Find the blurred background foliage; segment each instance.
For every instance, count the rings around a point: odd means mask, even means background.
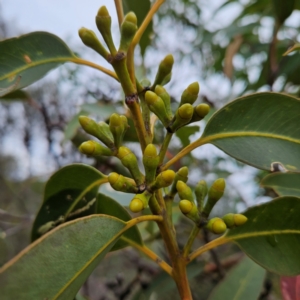
[[[300,65],[299,53],[283,56],[289,47],[299,42],[300,0],[231,0],[227,1],[191,0],[167,0],[147,30],[136,56],[138,77],[153,80],[159,60],[169,53],[174,54],[175,62],[172,81],[166,86],[174,103],[180,100],[180,94],[189,83],[199,80],[201,87],[199,102],[210,103],[213,112],[227,102],[247,93],[270,90],[299,96],[300,79],[298,72]],[[79,153],[76,146],[88,138],[79,128],[78,115],[88,115],[98,120],[106,121],[112,112],[117,111],[128,116],[119,87],[115,82],[101,74],[96,77],[84,69],[71,65],[65,65],[59,69],[54,78],[46,78],[23,91],[10,94],[0,100],[0,192],[0,267],[28,244],[32,222],[40,206],[45,182],[54,171],[67,164],[81,162],[93,165],[105,174],[115,171],[126,174],[122,166],[113,158],[88,159]],[[126,248],[121,255],[110,253],[104,263],[99,266],[83,287],[80,293],[90,299],[179,299],[170,280],[152,263],[132,249]],[[189,166],[189,184],[194,187],[201,178],[207,180],[209,184],[219,176],[228,179],[225,199],[218,204],[214,213],[220,215],[229,212],[239,212],[256,203],[267,201],[276,195],[273,191],[260,189],[258,183],[267,174],[235,161],[212,146],[206,146],[189,155],[175,165],[176,170],[182,166]],[[239,261],[241,254],[235,245],[227,245],[202,256],[189,270],[194,299],[207,299],[212,289],[225,275],[227,270]],[[167,154],[168,159],[201,134],[209,115],[205,120],[177,132],[174,140]],[[148,245],[157,251],[160,256],[167,259],[156,225],[148,224],[139,226]],[[259,299],[281,299],[277,276],[268,273]],[[187,219],[181,218],[178,207],[173,206],[180,246],[184,244],[192,225]],[[151,3],[147,0],[125,0],[125,11],[134,10],[139,20],[143,19]],[[121,195],[106,186],[100,190],[126,206],[132,197]],[[140,156],[134,129],[132,125],[125,137],[126,143]],[[9,25],[0,16],[0,40],[10,37]],[[164,136],[163,127],[157,124],[156,144],[160,145]],[[199,246],[212,237],[203,232],[194,243]],[[84,47],[73,50],[84,57]]]

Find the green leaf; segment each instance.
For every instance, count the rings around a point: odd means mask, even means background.
[[[136,14],[138,22],[138,26],[140,26],[150,10],[151,4],[150,0],[123,0],[124,8],[125,13],[132,11]],[[151,36],[153,33],[153,25],[151,21],[144,33],[139,43],[141,48],[141,52],[142,56],[144,56],[147,46],[150,45],[151,41]]]
[[[292,197],[280,197],[268,203],[250,208],[244,214],[249,220],[242,226],[229,230],[224,237],[233,240],[250,258],[269,271],[286,276],[294,276],[300,274],[300,257],[299,253],[300,245],[300,224],[299,220],[300,206],[300,198]]]
[[[2,300],[9,300],[13,299],[24,300],[42,299],[73,300],[76,294],[82,285],[95,268],[105,256],[118,239],[124,230],[126,223],[112,217],[98,215],[94,215],[69,222],[55,229],[30,245],[14,258],[0,269],[0,292]]]
[[[13,90],[20,89],[29,85],[43,77],[49,71],[55,68],[59,65],[68,61],[72,61],[76,57],[74,54],[63,41],[54,35],[46,32],[35,32],[18,37],[5,40],[0,42],[0,89],[11,89],[6,91],[6,93],[12,92]]]
[[[26,101],[30,100],[30,95],[26,92],[22,90],[17,90],[10,93],[6,94],[2,97],[0,97],[0,100],[9,101],[14,101],[19,100]]]
[[[190,136],[194,134],[199,131],[200,127],[198,126],[188,126],[180,128],[177,132],[176,130],[176,135],[180,140],[182,144],[183,148],[184,147],[190,144]]]
[[[113,216],[125,222],[131,220],[131,216],[123,206],[113,199],[103,194],[99,193],[97,196],[96,214],[103,214]],[[143,240],[136,225],[125,232],[123,236],[127,239],[132,240],[133,242],[143,246]],[[114,246],[111,251],[117,250],[128,246],[128,243],[121,238]]]
[[[300,101],[296,98],[284,94],[264,92],[266,93],[258,93],[242,97],[231,102],[215,113],[209,121],[201,138],[200,143],[209,143],[213,144],[231,156],[245,163],[261,169],[272,170],[274,166],[273,163],[279,162],[285,169],[293,171],[300,171]]]
[[[300,197],[300,174],[298,173],[274,173],[265,177],[261,182],[261,186],[266,187],[272,188],[279,196],[293,196]]]
[[[95,213],[96,202],[95,200],[100,184],[96,183],[104,178],[104,175],[94,168],[90,166],[82,164],[74,164],[62,168],[51,176],[45,187],[44,197],[42,205],[37,215],[33,225],[31,237],[33,241],[38,238],[43,234],[64,221],[63,217],[73,204],[77,197],[87,188],[93,184],[95,184],[84,196],[78,203],[73,210],[73,216],[70,213],[69,220]],[[74,214],[76,211],[79,213]]]
[[[210,295],[209,300],[253,300],[258,298],[262,289],[265,275],[266,271],[247,257],[244,259],[227,274],[224,280],[220,282]]]

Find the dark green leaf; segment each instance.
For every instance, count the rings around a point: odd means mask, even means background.
[[[74,164],[62,168],[49,178],[45,188],[43,203],[34,222],[32,232],[32,240],[38,239],[41,235],[64,221],[61,217],[63,217],[74,202],[75,199],[88,187],[99,180],[104,178],[104,175],[94,168],[90,166],[82,164]],[[78,203],[73,210],[73,215],[68,216],[72,219],[95,213],[95,199],[100,184],[94,186],[91,190],[87,192],[83,198]],[[78,213],[74,214],[77,210]],[[81,211],[78,209],[84,209]]]
[[[261,185],[264,187],[268,187],[273,189],[279,196],[293,196],[300,197],[300,174],[298,173],[275,173],[267,176],[261,181]]]
[[[243,251],[252,259],[267,270],[285,276],[294,276],[300,274],[300,257],[299,253],[300,245],[300,224],[299,220],[300,206],[300,198],[292,197],[280,197],[268,203],[250,208],[244,214],[249,219],[244,225],[230,230],[225,234],[225,238],[231,239],[238,244]]]
[[[29,85],[43,77],[48,71],[55,68],[59,65],[68,61],[72,61],[76,57],[63,41],[54,35],[46,32],[35,32],[21,36],[17,38],[8,39],[0,42],[0,89],[8,89],[5,93],[9,93],[16,89],[20,89]]]
[[[283,94],[265,92],[249,95],[237,99],[224,106],[222,109],[215,113],[209,121],[202,137],[202,143],[211,143],[218,147],[229,155],[239,160],[255,167],[267,170],[273,170],[274,164],[278,162],[285,168],[292,171],[300,171],[300,101],[296,98]]]
[[[57,228],[36,241],[23,250],[22,252],[0,269],[0,292],[2,300],[10,300],[15,299],[22,300],[44,299],[73,300],[76,294],[82,285],[118,239],[122,233],[126,224],[120,220],[107,216],[94,215],[69,222]]]
[[[30,97],[28,93],[22,90],[17,90],[10,93],[4,95],[6,96],[1,97],[0,100],[10,101],[14,101],[19,100],[26,101],[30,100]]]
[[[220,282],[210,295],[209,300],[253,300],[258,298],[262,289],[265,275],[266,271],[250,259],[246,257],[236,266],[227,274],[224,280]]]
[[[198,126],[188,126],[180,128],[177,132],[176,130],[176,135],[180,140],[182,144],[183,148],[184,147],[190,144],[190,136],[194,134],[199,131],[200,127]]]
[[[124,8],[125,13],[132,11],[136,14],[138,21],[138,25],[139,27],[150,10],[151,4],[150,0],[123,0]],[[144,56],[147,46],[150,45],[151,41],[151,36],[153,33],[153,25],[151,21],[144,33],[140,41],[141,53]]]
[[[99,214],[103,214],[113,216],[125,222],[131,220],[131,216],[130,215],[125,208],[113,199],[103,194],[99,193],[97,196],[97,202],[96,213]],[[126,231],[122,237],[131,240],[136,243],[142,246],[143,242],[139,231],[137,227],[138,226],[135,226]],[[125,247],[129,244],[121,238],[114,246],[111,250],[114,251]]]

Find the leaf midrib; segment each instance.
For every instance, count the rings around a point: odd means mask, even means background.
[[[5,76],[0,77],[0,81],[7,79],[13,76],[15,76],[19,73],[23,71],[40,65],[54,62],[61,63],[69,61],[72,62],[75,58],[76,60],[76,56],[72,55],[69,57],[64,57],[41,60],[36,62],[34,62],[27,64],[23,67],[15,69],[14,71],[4,75]]]
[[[254,265],[248,270],[247,274],[244,279],[243,283],[241,284],[240,285],[237,291],[235,296],[234,296],[233,300],[237,300],[240,295],[245,289],[247,283],[249,282],[248,277],[252,278],[251,277],[253,272],[254,273],[257,267],[258,266]]]
[[[230,240],[236,240],[254,237],[263,236],[273,235],[288,234],[300,234],[300,229],[297,230],[293,229],[286,229],[284,230],[273,230],[267,231],[253,232],[241,234],[234,235],[228,236],[225,235],[224,238]]]
[[[229,132],[216,134],[205,136],[205,132],[203,136],[198,140],[203,144],[209,143],[215,140],[228,138],[235,137],[253,136],[254,137],[264,137],[278,139],[300,144],[300,138],[298,139],[282,135],[274,134],[265,132],[247,131],[238,131],[234,132]]]

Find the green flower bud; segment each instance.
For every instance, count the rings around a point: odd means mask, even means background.
[[[133,12],[129,12],[125,17],[123,22],[121,26],[121,36],[119,50],[117,51],[127,53],[128,49],[133,38],[137,30],[137,20],[136,16]]]
[[[151,91],[147,91],[145,95],[145,100],[149,108],[153,113],[157,115],[157,116],[161,121],[166,128],[169,124],[171,120],[168,116],[167,114],[165,105],[163,100],[153,92]]]
[[[138,191],[138,189],[134,181],[130,178],[125,177],[120,174],[118,174],[114,172],[113,172],[108,175],[108,180],[110,184],[115,190],[120,191],[127,193],[137,193]]]
[[[160,62],[159,67],[157,72],[156,77],[153,84],[153,87],[154,89],[157,84],[162,84],[165,78],[171,73],[174,62],[174,58],[173,55],[169,54]]]
[[[221,234],[225,232],[227,228],[226,225],[222,219],[216,217],[211,219],[206,226],[206,228],[210,230],[212,232],[216,234]]]
[[[152,183],[155,179],[156,174],[156,170],[159,162],[159,156],[157,155],[157,151],[155,146],[152,144],[148,144],[146,148],[145,149],[143,157],[143,163],[145,168],[146,178],[146,183],[148,184]]]
[[[210,106],[207,104],[204,103],[200,104],[194,108],[193,115],[191,120],[190,123],[199,121],[203,119],[209,112],[210,110]]]
[[[161,83],[161,86],[163,86],[167,84],[171,81],[172,76],[172,72],[170,72],[163,80]]]
[[[138,199],[139,198],[135,198],[131,200],[129,207],[132,212],[137,213],[143,210],[144,208],[142,200]]]
[[[231,228],[235,226],[234,215],[233,213],[229,213],[225,215],[222,218],[223,222],[224,221],[228,228]]]
[[[153,191],[157,189],[167,187],[173,183],[175,176],[175,172],[172,170],[167,170],[162,172],[156,177],[154,184],[149,188]]]
[[[169,194],[172,198],[176,195],[177,191],[176,185],[179,180],[185,183],[187,182],[188,178],[188,169],[187,167],[183,167],[179,169],[176,174],[172,185],[171,190]]]
[[[136,157],[127,147],[123,147],[123,146],[118,149],[117,157],[121,160],[121,162],[129,171],[137,184],[138,185],[142,185],[144,181],[144,177],[141,173],[138,166],[138,162]]]
[[[150,88],[151,84],[150,80],[146,78],[145,78],[140,81],[140,85],[144,88]]]
[[[102,156],[112,156],[113,154],[113,152],[109,149],[98,143],[95,141],[91,140],[85,142],[80,145],[79,150],[80,152],[89,156],[95,156],[93,157]]]
[[[182,199],[186,199],[192,202],[194,201],[194,199],[193,194],[191,189],[187,184],[182,181],[179,180],[176,185],[176,187],[178,194],[181,200]]]
[[[241,214],[234,214],[234,222],[236,226],[240,226],[246,223],[248,219],[247,218],[247,217]]]
[[[181,211],[184,215],[190,219],[198,225],[200,224],[200,218],[196,205],[192,202],[188,200],[181,200],[179,203],[179,207]]]
[[[194,110],[192,105],[187,103],[179,107],[175,115],[175,119],[170,126],[169,126],[172,132],[174,132],[181,127],[189,123],[192,117],[193,113]]]
[[[200,180],[202,181],[199,181],[195,189],[195,193],[197,202],[198,210],[201,212],[203,209],[204,204],[204,200],[207,194],[208,190],[207,184],[205,180]]]
[[[136,194],[133,199],[132,199],[130,204],[129,207],[132,212],[139,212],[145,208],[149,207],[148,206],[148,203],[150,198],[152,194],[147,191],[146,191],[141,194]]]
[[[97,27],[101,34],[111,53],[114,57],[116,55],[117,51],[114,44],[112,37],[111,30],[111,18],[106,7],[102,6],[99,10],[96,17],[96,23]]]
[[[205,217],[208,217],[211,211],[214,206],[222,196],[223,196],[226,184],[224,179],[223,178],[219,178],[214,182],[208,192],[208,198],[203,210],[203,212],[202,212]]]
[[[79,116],[79,121],[83,129],[88,133],[96,137],[105,144],[108,148],[112,149],[116,148],[115,147],[113,139],[113,136],[109,128],[108,124],[104,123],[106,122],[101,122],[97,123],[93,120],[86,116]]]
[[[122,143],[125,129],[124,123],[124,119],[120,118],[122,117],[115,113],[111,115],[109,125],[110,131],[111,131],[114,138],[114,143],[117,148],[119,148]],[[126,122],[127,122],[127,118],[125,117],[126,118]]]
[[[160,85],[156,85],[155,89],[155,93],[162,99],[165,105],[167,115],[169,119],[171,119],[173,118],[173,114],[171,108],[171,100],[170,96],[164,88]]]
[[[108,51],[105,48],[101,43],[94,32],[91,30],[85,28],[81,28],[78,33],[83,43],[94,50],[107,60],[109,55]]]
[[[188,103],[192,105],[197,100],[200,88],[198,82],[194,82],[187,87],[182,94],[181,99],[180,106],[182,106],[184,104]]]

